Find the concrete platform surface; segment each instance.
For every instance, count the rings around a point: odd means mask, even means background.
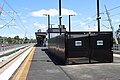
[[[65,74],[60,68],[60,67],[55,65],[46,54],[45,51],[46,48],[44,48],[36,47],[36,48],[32,61],[29,71],[27,76],[27,80],[70,80],[66,74],[65,76]]]
[[[30,69],[27,76],[27,80],[120,80],[120,60],[119,60],[120,58],[116,58],[114,59],[119,61],[112,63],[100,63],[88,64],[84,64],[68,65],[64,65],[66,66],[60,65],[55,65],[47,55],[45,52],[46,47],[39,48],[41,47],[36,47],[35,53],[33,57],[32,63],[31,64]]]
[[[120,80],[120,63],[100,63],[98,64],[87,64],[73,65],[61,66],[64,71],[70,76],[72,80]]]

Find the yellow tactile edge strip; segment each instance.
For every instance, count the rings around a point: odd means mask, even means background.
[[[12,80],[26,80],[27,75],[30,67],[31,61],[33,57],[35,49],[35,48],[34,46],[32,50],[26,59],[24,61],[20,67],[15,74],[15,76],[14,74]]]

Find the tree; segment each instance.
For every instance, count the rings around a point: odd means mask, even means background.
[[[8,43],[11,44],[12,44],[12,38],[10,37],[8,37],[7,40]]]
[[[19,40],[20,39],[19,36],[15,36],[14,38],[15,40]]]
[[[15,43],[18,44],[19,44],[19,40],[20,40],[19,36],[15,36],[14,39]]]
[[[26,37],[25,36],[24,43],[28,43],[29,39]]]

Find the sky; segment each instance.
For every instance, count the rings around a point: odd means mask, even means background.
[[[55,24],[52,26],[58,28],[59,19],[58,18],[58,0],[0,0],[0,12],[2,7],[2,12],[0,15],[0,36],[2,36],[13,37],[17,35],[21,37],[22,39],[25,35],[26,36],[30,39],[33,38],[35,38],[35,32],[39,29],[41,29],[41,31],[46,31],[47,29],[47,16],[42,15],[45,14],[50,14],[51,24]],[[71,16],[71,30],[74,31],[97,31],[96,10],[97,10],[96,7],[97,0],[62,0],[62,24],[65,25],[65,26],[68,32],[68,15],[74,15],[76,16]],[[120,0],[100,0],[100,4],[101,28],[100,26],[101,31],[109,31],[111,30],[105,10],[105,6],[104,8],[105,4],[107,8],[108,9],[112,24],[112,25],[114,28],[114,30],[117,30],[119,28],[120,18]]]

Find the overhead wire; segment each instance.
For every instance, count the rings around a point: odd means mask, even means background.
[[[3,1],[9,6],[9,7],[16,15],[21,25],[22,31],[24,30],[25,35],[24,38],[25,38],[27,34],[25,33],[28,33],[27,30],[26,26],[24,25],[20,17],[16,11],[12,8],[6,0]],[[14,21],[18,22],[16,20]],[[19,23],[17,23],[17,24],[18,24]],[[20,26],[20,25],[19,24],[19,26]]]
[[[120,6],[116,6],[118,7],[115,7],[111,9],[108,10],[109,12],[116,9],[120,8]],[[117,13],[115,14],[109,16],[112,17],[119,15],[120,13]],[[120,23],[120,21],[116,21],[118,22],[111,23],[115,25],[116,24]],[[118,28],[119,29],[115,31],[117,31],[120,29]],[[108,19],[107,20],[108,22]],[[104,27],[105,27],[105,26],[104,25]]]
[[[22,26],[21,26],[25,32],[27,29],[25,25],[24,25],[20,17],[16,11],[12,8],[6,0],[3,1],[8,5],[8,6],[16,15],[18,18],[18,19],[20,22]]]
[[[14,20],[16,19],[8,13],[10,12],[8,12],[3,9],[1,10],[3,11],[2,13],[5,14],[3,13],[4,11],[5,13],[6,14],[12,19],[8,22],[6,21],[5,20],[7,19],[3,20],[5,19],[0,19],[2,21],[5,23],[1,28],[0,26],[0,29],[4,28],[6,26],[10,26],[7,24],[9,24]],[[1,7],[0,6],[0,8],[1,8]]]
[[[0,7],[1,11],[2,9],[1,13],[5,12],[11,19],[12,21],[13,17],[8,14],[3,8],[3,7],[4,6]],[[5,23],[8,23],[4,21],[5,20],[0,19],[2,21]]]
[[[11,7],[12,11],[15,11],[13,12],[17,13],[8,3],[6,0],[3,1],[9,6],[10,9]]]
[[[82,21],[82,23],[85,23],[85,25],[84,26],[86,26],[93,22],[96,20],[90,21],[91,19],[95,18],[95,17],[97,14],[96,14],[88,19],[86,19],[86,20]],[[116,6],[117,7],[111,8],[111,9],[108,9],[108,11],[112,11],[114,10],[120,8],[120,6]],[[116,15],[119,15],[120,13],[115,14],[110,16],[110,17],[116,16]],[[103,14],[104,15],[105,11],[102,11],[100,14]],[[80,23],[72,27],[75,27],[80,25]],[[120,22],[117,22],[112,24],[116,24]],[[105,25],[102,24],[103,26],[107,28]],[[108,21],[107,19],[103,21]],[[102,20],[105,18],[102,18]],[[87,21],[88,23],[86,23]],[[90,22],[89,21],[90,21]]]
[[[108,10],[109,11],[116,10],[114,9],[120,8],[120,6],[117,6],[113,8]]]
[[[27,29],[24,25],[20,17],[14,9],[10,6],[6,0],[3,0],[6,5],[14,12],[12,13],[15,13],[17,17],[19,22],[20,22],[21,26],[20,28],[22,28],[18,31],[22,30],[20,31],[25,32],[25,35],[27,30]],[[5,11],[5,15],[6,14],[12,19],[8,22],[7,22],[3,20],[2,21],[6,24],[1,27],[0,28],[1,30],[3,28],[12,22],[13,20],[17,22],[18,21],[14,19],[16,18],[12,16],[7,12],[3,9],[2,9],[4,13]],[[18,23],[17,24],[20,26]],[[24,35],[24,37],[25,37],[25,36]]]
[[[26,27],[24,25],[21,19],[15,10],[8,3],[6,0],[4,0],[6,4],[12,9],[12,11],[14,11],[16,14],[21,24],[22,24],[22,26],[24,28],[25,32],[27,30]],[[96,14],[94,16],[90,17],[90,19],[87,19],[88,20],[82,21],[84,23],[88,22],[87,24],[84,25],[87,25],[93,22],[96,20],[90,21],[92,19],[96,16]],[[108,11],[111,11],[120,8],[120,6],[116,6],[117,7],[111,8],[111,9],[108,9]],[[77,26],[80,25],[80,23],[76,25],[75,26]],[[111,15],[111,17],[116,15],[116,14],[115,15]],[[102,12],[100,13],[104,13],[105,11]],[[120,13],[117,13],[120,14]],[[89,21],[90,21],[90,22]],[[74,26],[73,27],[74,27]]]
[[[11,22],[13,21],[13,19],[11,20],[1,27],[0,28],[0,29],[5,27],[6,26]]]
[[[89,20],[94,18],[96,15],[93,16],[86,20],[80,22],[85,23],[89,21]],[[91,23],[92,22],[94,21],[92,19],[92,21],[86,24],[83,26],[87,26],[86,25]],[[74,27],[81,25],[79,24],[81,23],[78,24],[72,27]]]
[[[109,11],[116,10],[114,9],[120,8],[120,6],[117,6],[108,10]],[[95,14],[95,15],[91,17],[91,18],[84,21],[82,22],[87,22],[88,21],[92,18],[93,18],[98,14]],[[99,14],[104,14],[106,12],[104,11]],[[114,16],[120,14],[120,13],[116,14],[111,16]],[[88,22],[88,24],[89,24],[89,23]]]

